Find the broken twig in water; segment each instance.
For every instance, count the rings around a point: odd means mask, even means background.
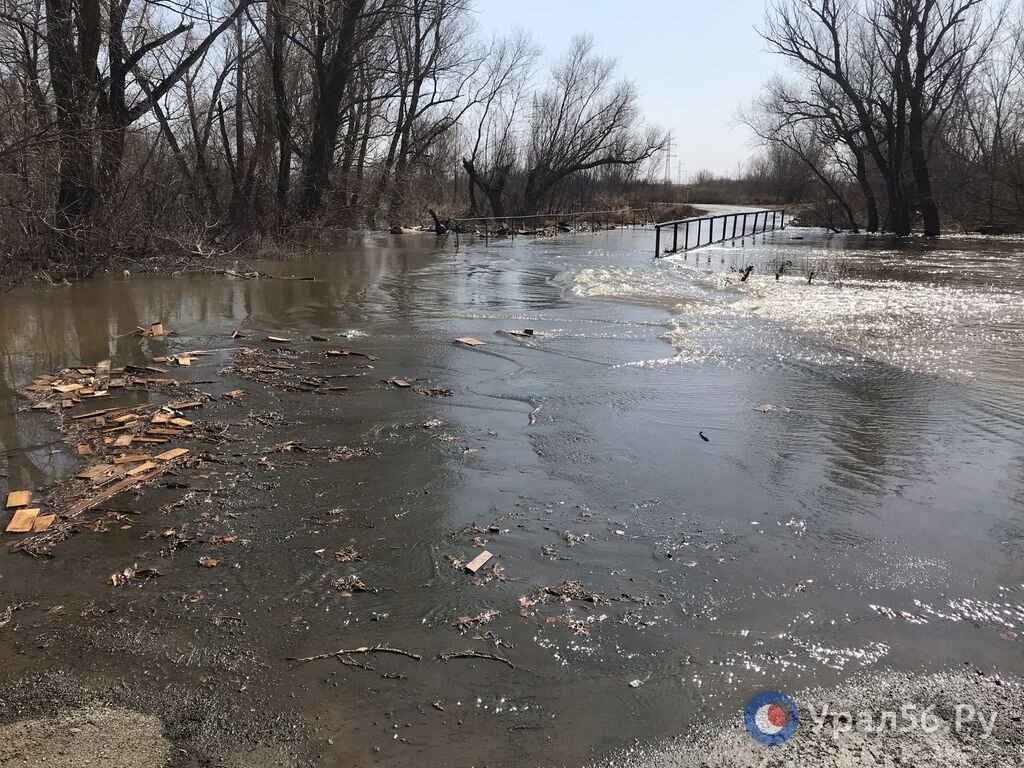
[[[479,652],[470,650],[464,651],[455,651],[438,654],[437,658],[446,662],[451,659],[458,658],[473,658],[497,661],[506,664],[512,669],[516,669],[515,665],[509,659],[488,653]]]
[[[378,644],[371,646],[365,646],[353,649],[343,649],[333,652],[315,655],[308,657],[288,657],[287,661],[294,661],[302,663],[336,657],[341,657],[359,654],[384,653],[405,656],[418,661],[422,659],[422,656],[408,651],[383,644]]]

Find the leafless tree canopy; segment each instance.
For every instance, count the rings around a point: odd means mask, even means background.
[[[87,274],[113,253],[130,256],[176,250],[200,255],[278,237],[284,239],[323,225],[358,227],[420,222],[429,205],[452,214],[502,215],[596,202],[594,195],[616,194],[649,169],[646,162],[663,144],[663,135],[642,125],[635,87],[617,77],[614,62],[598,57],[590,40],[579,38],[552,72],[539,70],[537,46],[522,32],[487,41],[476,31],[468,0],[0,0],[0,228],[6,260],[28,270],[61,264],[67,273]]]
[[[761,32],[770,48],[790,61],[793,79],[770,82],[763,96],[743,112],[743,118],[766,144],[783,148],[805,166],[846,227],[909,234],[918,222],[926,235],[940,235],[943,217],[964,228],[1019,229],[1023,227],[1021,134],[1024,127],[1024,70],[1021,66],[1021,9],[992,0],[772,0]]]

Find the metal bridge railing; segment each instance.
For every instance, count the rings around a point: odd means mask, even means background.
[[[765,232],[780,230],[785,228],[785,209],[770,209],[766,210],[742,212],[663,222],[655,224],[655,253],[656,257],[727,241]],[[661,230],[666,230],[665,239],[671,231],[671,245],[662,249],[663,234]]]
[[[531,234],[542,228],[548,223],[553,223],[557,226],[568,226],[574,223],[587,223],[597,226],[611,227],[611,225],[637,227],[655,223],[654,217],[648,207],[593,211],[577,211],[571,212],[465,218],[453,218],[448,220],[449,231],[456,234],[456,247],[459,247],[459,233],[468,233],[470,225],[489,245],[489,240],[508,237],[513,239],[522,232],[516,228],[532,222],[536,228]]]

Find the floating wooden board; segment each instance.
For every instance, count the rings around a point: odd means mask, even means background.
[[[112,471],[115,467],[111,464],[98,464],[87,468],[75,476],[76,478],[88,480],[92,480]]]
[[[6,508],[8,509],[26,506],[30,503],[32,492],[29,490],[19,490],[8,493],[6,501]]]
[[[191,364],[191,358],[182,356],[183,357],[178,357],[176,361],[179,366],[185,367],[189,367]]]
[[[168,462],[185,455],[189,453],[189,449],[181,448],[174,448],[157,455],[155,458],[161,461]]]
[[[494,555],[485,549],[465,566],[466,571],[474,574],[490,560]]]
[[[5,530],[9,533],[23,533],[31,531],[40,510],[39,508],[32,508],[18,510],[13,517]]]
[[[80,384],[65,384],[63,385],[53,385],[52,389],[62,394],[67,394],[78,391],[84,387]]]
[[[487,343],[481,340],[471,337],[458,337],[454,341],[470,346],[477,346],[484,345]]]
[[[49,513],[49,515],[39,515],[35,518],[32,529],[34,533],[44,532],[49,528],[57,516]]]
[[[198,400],[194,400],[192,401],[188,401],[177,403],[169,403],[168,407],[178,410],[187,410],[201,408],[203,407],[203,402]]]
[[[394,378],[390,380],[390,383],[396,387],[402,388],[406,388],[411,387],[411,383],[405,379],[399,378]]]
[[[135,454],[129,455],[119,456],[113,459],[114,464],[118,465],[130,463],[136,463],[149,461],[153,458],[148,454]]]
[[[107,408],[105,409],[101,409],[73,416],[73,420],[78,420],[97,417],[101,416],[115,410],[114,408]]]
[[[290,343],[291,340],[287,338],[274,336],[266,336],[267,341],[275,343]]]

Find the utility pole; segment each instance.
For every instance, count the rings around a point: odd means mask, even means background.
[[[671,165],[673,145],[674,141],[672,132],[670,133],[668,138],[667,147],[667,152],[665,164],[665,181],[666,185],[671,185]]]

